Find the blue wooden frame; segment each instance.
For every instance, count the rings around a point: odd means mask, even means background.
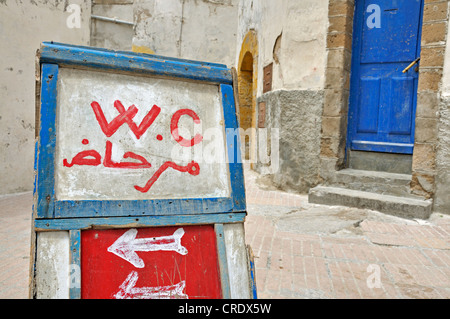
[[[39,141],[37,147],[36,166],[36,220],[43,219],[109,217],[173,216],[175,221],[179,215],[199,215],[210,214],[217,217],[217,214],[226,214],[246,211],[243,170],[241,161],[229,160],[229,171],[231,190],[231,196],[220,198],[203,198],[136,200],[68,200],[60,201],[55,199],[55,172],[56,120],[58,71],[60,67],[91,69],[139,74],[162,77],[178,78],[182,80],[193,80],[217,84],[221,90],[225,125],[227,129],[233,129],[233,134],[238,127],[231,70],[220,64],[208,63],[127,52],[122,52],[52,43],[43,43],[40,52],[41,74],[41,99]],[[240,138],[234,134],[227,136],[226,142],[228,157],[232,159],[240,155]]]
[[[161,216],[129,217],[106,217],[67,219],[39,219],[35,220],[35,231],[40,232],[66,230],[70,231],[75,230],[85,230],[93,228],[111,229],[116,228],[132,228],[155,227],[170,226],[193,225],[203,225],[220,223],[221,224],[245,222],[246,212],[240,213],[193,215]]]
[[[70,246],[70,253],[69,251],[70,259],[70,264],[69,287],[69,299],[81,299],[81,230],[69,230]]]
[[[127,72],[138,74],[166,76],[217,83],[232,84],[232,76],[230,70],[224,65],[220,64],[181,59],[123,51],[115,51],[97,48],[44,42],[40,51],[40,59],[41,63],[46,63],[55,64],[63,66],[70,66]]]
[[[243,223],[247,214],[246,209],[244,179],[240,148],[240,142],[231,70],[221,64],[171,58],[152,55],[124,52],[54,43],[43,43],[40,52],[41,82],[41,94],[39,118],[39,137],[35,147],[34,224],[34,232],[55,231],[68,231],[70,239],[70,262],[72,266],[70,277],[69,298],[74,299],[81,299],[81,238],[82,230],[95,227],[103,229],[153,227],[185,225],[214,224],[215,228],[223,298],[230,298],[230,287],[223,229],[223,224],[232,223]],[[226,138],[226,144],[231,192],[230,197],[218,198],[171,199],[98,201],[88,200],[56,200],[55,195],[55,162],[57,131],[57,119],[58,75],[60,68],[74,68],[158,77],[167,77],[190,81],[194,80],[217,85],[221,92]]]
[[[216,243],[217,247],[219,272],[221,281],[222,297],[224,299],[231,299],[231,290],[230,283],[228,266],[226,248],[224,230],[223,224],[215,224],[214,227],[216,235]]]
[[[356,116],[359,93],[360,55],[362,44],[362,35],[363,29],[358,27],[363,24],[364,10],[364,0],[356,0],[355,5],[353,25],[352,52],[350,84],[350,90],[348,114],[347,136],[346,145],[346,155],[347,159],[349,150],[407,154],[413,154],[414,148],[414,142],[410,143],[391,143],[385,142],[352,140],[356,133],[354,127],[351,123]],[[419,20],[418,41],[416,51],[420,57],[422,28],[423,19],[424,1],[421,0],[421,14]],[[414,120],[416,115],[417,94],[413,98],[414,108],[412,114]],[[411,134],[414,138],[415,132],[415,126],[413,125]],[[416,94],[417,92],[417,82],[416,84]],[[416,122],[413,120],[413,124]]]
[[[55,64],[43,64],[41,68],[41,94],[40,117],[40,127],[36,158],[36,184],[35,188],[37,193],[36,200],[37,200],[36,207],[37,218],[41,218],[54,215],[55,189],[54,190],[55,179],[54,168],[56,139],[56,116],[57,94],[57,83],[59,67]]]

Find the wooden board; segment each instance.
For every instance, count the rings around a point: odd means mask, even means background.
[[[36,266],[36,272],[35,276],[36,284],[36,297],[40,299],[64,299],[69,297],[69,282],[68,278],[70,265],[70,260],[69,253],[70,249],[69,232],[61,231],[59,232],[43,233],[39,233],[37,237]]]
[[[213,214],[245,211],[245,196],[236,111],[230,70],[221,65],[96,49],[45,43],[41,49],[41,82],[39,130],[39,141],[36,152],[36,190],[37,196],[36,219],[100,217],[121,217],[166,215]],[[181,72],[181,65],[186,73]]]
[[[94,299],[163,298],[187,298],[191,299],[204,298],[221,298],[221,292],[216,241],[216,237],[213,226],[189,226],[187,227],[172,227],[108,230],[96,230],[82,231],[81,240],[82,244],[81,263],[82,278],[81,283],[82,298]]]
[[[73,69],[62,68],[59,73],[58,92],[58,116],[55,170],[56,177],[56,200],[132,200],[176,198],[213,198],[230,196],[230,185],[228,167],[226,160],[223,113],[218,85],[184,82],[166,79],[148,78]]]
[[[243,226],[246,214],[245,193],[238,124],[231,70],[220,64],[53,43],[43,43],[39,55],[40,78],[37,95],[39,99],[35,164],[35,192],[30,297],[35,298],[191,298],[250,298],[250,289]]]

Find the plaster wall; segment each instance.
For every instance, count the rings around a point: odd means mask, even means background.
[[[443,213],[450,214],[450,156],[449,158],[450,150],[450,97],[444,97],[440,104],[439,111],[440,115],[438,131],[438,142],[436,158],[436,191],[434,201],[434,211]]]
[[[265,117],[263,121],[267,136],[271,136],[274,129],[279,129],[279,150],[271,150],[271,160],[269,164],[257,162],[254,168],[261,173],[270,175],[272,182],[281,189],[305,192],[319,183],[319,165],[321,118],[324,100],[325,70],[327,58],[326,43],[328,24],[328,1],[320,1],[306,0],[302,1],[286,0],[275,1],[261,0],[246,1],[241,0],[239,4],[239,20],[237,41],[237,47],[241,49],[243,40],[250,29],[257,33],[258,45],[257,70],[258,75],[256,92],[257,100],[255,113],[258,119],[253,123],[259,123],[259,103],[265,104]],[[263,94],[264,67],[273,63],[272,80],[272,90]],[[273,162],[279,163],[275,172]],[[269,144],[265,149],[272,149]],[[256,134],[260,135],[260,127]]]
[[[248,31],[252,29],[256,30],[258,38],[259,55],[258,60],[258,74],[263,74],[263,67],[274,62],[272,90],[287,89],[301,89],[316,90],[324,88],[326,56],[326,38],[328,19],[328,1],[302,0],[303,1],[287,0],[274,1],[264,0],[241,0],[239,4],[239,21],[237,39],[237,47],[240,48],[243,40]],[[262,94],[263,79],[261,75],[258,79],[258,96]]]
[[[133,38],[133,45],[137,47],[148,47],[159,55],[188,59],[222,63],[230,67],[233,66],[236,53],[235,49],[237,21],[238,17],[237,4],[238,0],[200,0],[196,1],[174,0],[157,1],[153,0],[136,0],[134,4],[135,34]]]
[[[132,25],[118,23],[92,18],[91,31],[91,46],[105,48],[114,50],[131,51],[132,49],[132,41],[134,34],[134,29]],[[133,4],[135,0],[92,0],[92,15],[109,18],[114,18],[123,21],[133,23],[134,17]]]
[[[264,94],[257,102],[265,102],[269,107],[266,114],[266,127],[270,142],[267,146],[259,144],[259,147],[264,147],[270,155],[270,162],[266,164],[258,163],[254,169],[263,174],[269,173],[274,184],[281,189],[289,191],[290,190],[301,193],[307,193],[309,189],[319,184],[318,172],[320,164],[319,154],[320,150],[320,138],[322,109],[324,98],[323,90],[279,90]],[[278,128],[279,140],[279,149],[276,149],[273,139],[276,135],[273,130]]]
[[[443,213],[450,214],[450,130],[450,33],[447,29],[447,35],[445,53],[444,58],[443,77],[441,89],[441,102],[439,105],[439,113],[438,132],[437,134],[438,138],[436,160],[436,191],[434,201],[434,211]],[[449,15],[447,13],[447,21]]]
[[[33,190],[33,170],[35,130],[35,62],[36,51],[43,41],[51,41],[82,45],[89,45],[90,27],[91,1],[85,0],[74,0],[68,1],[46,0],[25,1],[15,0],[1,0],[0,5],[0,54],[0,95],[2,102],[0,109],[0,194],[4,194],[29,191]],[[78,4],[80,9],[79,22],[79,27],[69,28],[67,21],[74,12],[67,12],[70,4]]]

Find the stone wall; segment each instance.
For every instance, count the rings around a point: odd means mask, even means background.
[[[431,49],[435,52],[432,56],[435,65],[443,65],[443,77],[441,85],[441,101],[438,106],[431,109],[438,114],[437,144],[436,157],[436,191],[434,201],[434,211],[442,213],[450,214],[450,32],[447,31],[446,45],[445,50],[441,46]],[[447,19],[447,29],[450,9],[448,7],[448,1],[436,4],[436,10],[430,11],[442,19]]]
[[[324,96],[323,90],[279,90],[272,92],[266,93],[258,99],[258,104],[265,101],[266,107],[266,127],[268,136],[272,135],[273,129],[279,129],[279,154],[274,153],[269,146],[265,147],[270,155],[272,161],[266,165],[258,163],[256,170],[263,173],[268,172],[267,166],[277,165],[278,169],[274,172],[270,170],[272,182],[281,189],[305,193],[312,187],[316,186],[319,182],[319,165],[320,139],[321,119]],[[279,156],[279,163],[274,163],[274,156]]]
[[[439,111],[443,72],[444,60],[443,53],[446,47],[448,20],[448,1],[439,1],[429,0],[425,2],[423,20],[421,46],[421,56],[417,97],[416,126],[412,170],[412,180],[411,187],[414,194],[423,196],[427,198],[431,198],[435,195],[436,163],[436,152],[438,145],[438,133]]]
[[[256,99],[252,113],[252,126],[256,131],[256,139],[253,143],[258,143],[262,133],[267,135],[268,143],[280,148],[270,151],[271,145],[258,145],[257,154],[253,161],[257,160],[253,168],[263,174],[268,174],[273,183],[281,189],[304,193],[319,183],[319,164],[321,121],[324,99],[326,52],[327,17],[328,7],[327,1],[305,0],[282,0],[278,1],[264,0],[241,0],[239,4],[239,22],[237,36],[237,46],[241,51],[236,64],[240,65],[246,47],[244,42],[250,31],[256,34],[258,51],[255,55],[257,61],[254,65],[258,83],[253,88]],[[259,154],[261,147],[269,153],[272,160],[268,163],[261,160]],[[276,145],[270,136],[278,129],[279,141]],[[268,76],[266,67],[271,65],[272,73]],[[279,156],[279,163],[274,163],[274,156]],[[260,109],[264,104],[265,111]],[[268,86],[267,81],[271,82]]]
[[[412,193],[427,198],[435,198],[436,209],[448,211],[448,191],[450,183],[448,176],[445,172],[448,167],[445,160],[448,156],[447,138],[448,126],[447,97],[441,103],[441,95],[446,96],[450,90],[448,83],[450,78],[450,51],[448,47],[448,28],[449,10],[448,1],[434,0],[425,0],[423,19],[421,45],[422,49],[419,73],[419,78],[415,127],[415,142],[412,163],[412,180],[410,186]],[[351,68],[351,56],[353,32],[352,28],[355,0],[329,0],[328,18],[329,22],[327,41],[328,58],[326,72],[324,109],[322,118],[321,161],[320,175],[324,183],[333,180],[335,172],[346,167],[346,156],[345,151],[349,93],[349,80]]]
[[[434,200],[434,211],[449,214],[450,212],[450,96],[442,99],[439,109],[440,121],[439,119],[438,142],[436,160],[436,192]]]
[[[345,152],[348,112],[351,65],[352,43],[354,8],[354,0],[329,0],[328,16],[329,24],[327,32],[327,59],[324,106],[322,120],[322,133],[320,151],[321,165],[320,176],[325,181],[331,179],[335,171],[345,167]]]

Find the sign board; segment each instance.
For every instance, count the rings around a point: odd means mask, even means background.
[[[206,298],[250,297],[252,283],[243,231],[246,210],[238,128],[231,70],[223,65],[141,54],[50,43],[44,43],[40,49],[39,115],[38,140],[36,144],[34,226],[35,242],[30,293],[32,297],[117,298],[147,297]],[[61,275],[67,267],[69,271],[68,287],[64,287]],[[233,287],[244,280],[249,288],[233,292]],[[227,252],[242,256],[236,259],[227,257]],[[52,266],[48,261],[49,256],[57,256]],[[53,280],[45,277],[51,267]],[[48,296],[44,292],[56,290]]]
[[[136,77],[120,74],[103,74],[98,72],[70,69],[62,69],[59,73],[58,123],[56,146],[56,180],[55,197],[59,200],[132,200],[190,198],[225,198],[231,195],[224,145],[225,132],[222,106],[217,85],[182,82],[174,80]],[[213,131],[216,136],[203,136],[202,128]],[[86,105],[73,112],[76,105]],[[206,152],[212,151],[216,154],[203,154],[204,147]]]
[[[216,241],[214,227],[210,225],[202,226],[145,228],[121,230],[90,230],[82,232],[81,243],[83,247],[81,257],[81,270],[83,274],[81,281],[82,293],[82,298],[93,299],[104,299],[112,296],[117,299],[136,298],[140,299],[163,298],[174,298],[178,299],[201,298],[217,299],[221,297],[221,286],[217,263],[218,257],[216,249]]]

